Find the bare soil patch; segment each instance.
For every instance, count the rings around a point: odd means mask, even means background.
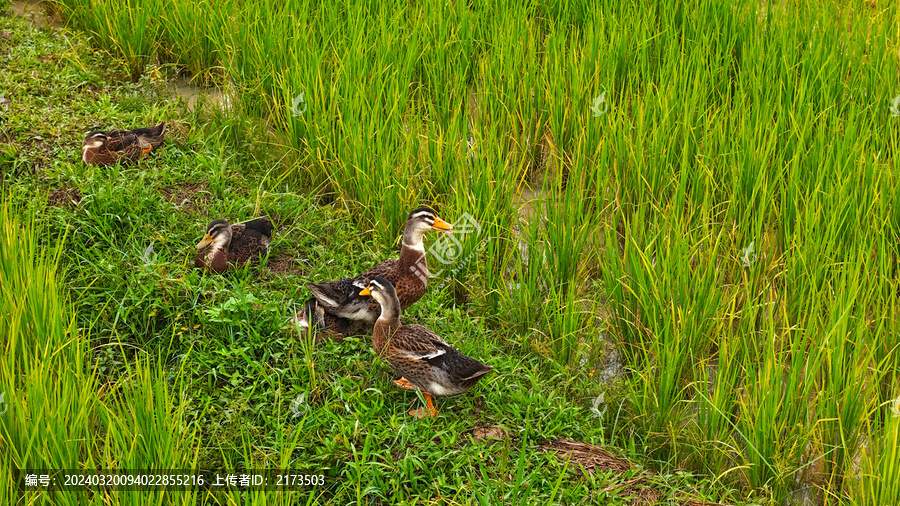
[[[47,202],[49,206],[71,208],[77,207],[83,197],[80,191],[75,188],[64,188],[58,188],[50,192]]]
[[[300,265],[293,256],[285,255],[279,255],[278,257],[268,259],[267,266],[270,271],[274,273],[301,273],[305,271],[300,266]]]
[[[160,192],[167,201],[179,208],[185,211],[202,210],[204,214],[208,214],[206,207],[211,198],[211,194],[207,190],[207,184],[203,182],[187,182],[179,185],[169,186],[161,189]]]
[[[632,463],[599,446],[563,438],[560,438],[548,444],[540,445],[541,450],[555,452],[562,459],[567,460],[584,474],[593,474],[597,472],[611,471],[615,473],[624,473],[633,469]],[[656,504],[662,494],[650,485],[647,479],[650,475],[649,473],[609,487],[606,491],[613,492],[622,497],[631,497],[628,504],[635,505],[645,505]]]

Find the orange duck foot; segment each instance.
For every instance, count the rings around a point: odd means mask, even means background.
[[[415,386],[407,380],[405,378],[401,377],[400,379],[394,381],[394,382],[398,387],[410,390],[415,390]]]
[[[426,416],[435,417],[438,413],[437,409],[433,406],[432,401],[430,394],[424,393],[426,400],[427,404],[427,408],[418,408],[418,409],[409,411],[409,415],[419,418],[422,418]]]

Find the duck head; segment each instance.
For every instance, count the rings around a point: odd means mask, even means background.
[[[426,232],[433,230],[447,232],[452,230],[452,225],[438,217],[435,211],[429,207],[424,206],[410,212],[407,219],[404,231],[403,242],[410,247],[419,247]]]
[[[200,242],[196,246],[197,250],[202,250],[208,247],[212,250],[226,250],[230,243],[232,236],[232,228],[228,221],[223,219],[217,219],[208,224],[205,235]]]
[[[366,288],[361,291],[358,295],[365,296],[371,296],[380,304],[382,312],[379,320],[387,320],[391,321],[399,319],[400,313],[400,303],[394,287],[390,281],[383,277],[376,277],[369,282]]]
[[[93,131],[88,133],[83,143],[82,154],[83,161],[86,163],[106,164],[114,162],[114,157],[109,151],[107,146],[109,139],[105,132],[99,131]]]

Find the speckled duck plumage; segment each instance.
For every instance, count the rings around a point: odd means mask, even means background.
[[[166,123],[162,121],[159,125],[129,130],[116,129],[107,131],[92,131],[87,134],[83,142],[82,151],[83,163],[103,166],[115,163],[119,161],[137,161],[149,153],[159,148],[162,144],[166,129]]]
[[[229,266],[242,264],[248,261],[254,261],[267,254],[274,227],[269,217],[261,217],[249,221],[232,225],[227,220],[219,219],[210,222],[206,229],[206,233],[201,241],[196,247],[198,252],[195,258],[195,268],[204,268],[208,272],[220,273],[226,271]]]
[[[437,216],[434,210],[428,207],[420,207],[409,214],[405,225],[399,258],[384,261],[355,277],[321,283],[307,284],[314,297],[305,303],[304,308],[296,317],[298,322],[316,322],[327,326],[318,328],[328,333],[348,335],[337,328],[337,324],[343,325],[346,330],[358,331],[373,326],[381,311],[376,301],[369,296],[360,296],[359,292],[368,285],[369,280],[383,276],[393,284],[400,302],[401,309],[405,309],[422,297],[427,289],[428,272],[423,238],[426,232],[433,230],[445,232],[452,230],[452,226]],[[327,317],[323,318],[309,317],[309,308],[319,308]],[[344,320],[360,322],[364,325],[347,324]]]
[[[428,407],[424,413],[433,416],[438,414],[431,401],[431,396],[452,396],[464,393],[494,368],[463,354],[451,346],[433,331],[422,325],[411,324],[405,325],[400,322],[400,302],[390,281],[382,277],[375,277],[362,292],[363,295],[370,295],[381,305],[381,313],[375,324],[373,334],[373,347],[377,355],[386,361],[405,378],[398,381],[397,385],[421,389],[425,394]],[[420,417],[424,412],[417,411],[410,413]]]

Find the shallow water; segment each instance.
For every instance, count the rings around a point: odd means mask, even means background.
[[[58,26],[62,26],[61,21],[55,16],[48,16],[45,5],[41,2],[33,1],[12,1],[10,7],[13,14],[30,20],[36,27]]]
[[[185,101],[189,109],[195,109],[198,107],[210,107],[223,110],[228,110],[231,106],[233,94],[229,87],[224,88],[212,87],[201,87],[194,84],[187,77],[179,77],[168,81],[167,88]]]

